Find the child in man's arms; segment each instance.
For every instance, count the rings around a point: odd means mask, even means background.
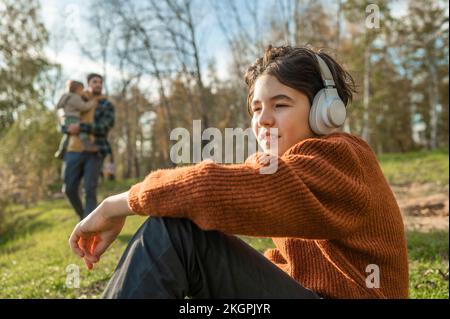
[[[67,83],[67,92],[62,95],[57,105],[57,110],[62,109],[63,111],[63,117],[62,124],[66,126],[66,127],[71,124],[79,124],[81,115],[91,110],[96,105],[97,99],[93,99],[88,102],[83,95],[84,84],[78,81],[69,80]],[[96,147],[93,136],[84,132],[80,132],[79,137],[83,145],[83,148],[87,151],[96,151]],[[56,158],[63,159],[69,140],[69,135],[65,133],[60,142],[58,149],[54,155]]]

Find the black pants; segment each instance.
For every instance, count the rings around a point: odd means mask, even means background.
[[[147,219],[132,238],[102,296],[104,298],[230,298],[320,298],[317,294],[305,288],[250,246],[236,236],[232,236],[216,231],[203,231],[188,219],[151,217]]]

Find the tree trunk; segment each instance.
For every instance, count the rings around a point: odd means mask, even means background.
[[[438,147],[437,136],[437,127],[438,123],[437,112],[437,107],[439,103],[439,93],[437,87],[436,73],[436,69],[434,64],[430,56],[428,54],[428,68],[430,77],[429,86],[429,99],[430,107],[429,111],[430,121],[430,135],[429,148],[433,150]]]
[[[370,118],[369,114],[370,84],[370,50],[369,45],[366,34],[366,42],[364,54],[364,78],[363,83],[364,87],[363,102],[363,125],[361,135],[364,140],[370,145]]]

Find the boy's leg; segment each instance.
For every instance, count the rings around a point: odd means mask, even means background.
[[[83,208],[81,200],[79,194],[79,187],[80,183],[83,173],[83,162],[82,153],[74,152],[67,152],[64,156],[64,179],[63,192],[65,193],[80,219],[84,218],[83,217]]]
[[[63,137],[62,137],[58,148],[54,155],[55,157],[59,159],[63,159],[64,158],[64,154],[67,148],[68,144],[69,138],[68,134],[64,134]]]
[[[217,231],[203,231],[188,219],[151,217],[147,219],[132,238],[102,296],[104,298],[183,298],[187,296],[193,298],[320,298],[317,294],[303,287],[257,251],[236,236],[227,235]]]
[[[100,168],[101,160],[101,156],[96,152],[82,152],[85,157],[84,168],[84,183],[86,200],[85,203],[84,217],[88,216],[97,206],[97,190]]]
[[[69,142],[69,134],[64,134],[62,138],[61,139],[58,149],[55,153],[54,155],[55,157],[60,159],[64,159],[64,153],[66,152]],[[69,116],[65,116],[64,119],[64,124],[66,127],[72,124],[79,124],[79,118],[77,117]]]

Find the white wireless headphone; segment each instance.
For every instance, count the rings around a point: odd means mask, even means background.
[[[320,67],[321,75],[324,84],[324,88],[319,91],[314,97],[309,116],[309,123],[311,128],[316,134],[321,135],[329,134],[335,132],[344,124],[346,117],[346,108],[343,102],[340,98],[336,89],[332,74],[325,61],[320,56],[316,54],[317,59]]]

